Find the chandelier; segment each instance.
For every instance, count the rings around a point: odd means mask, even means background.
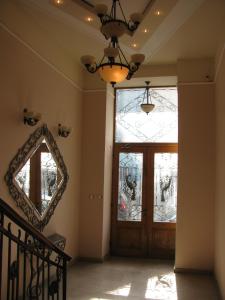
[[[102,58],[98,64],[94,56],[88,55],[82,56],[81,59],[82,64],[85,66],[88,72],[93,73],[98,72],[101,78],[105,81],[112,84],[112,86],[127,79],[129,80],[138,69],[142,62],[144,61],[145,57],[143,54],[133,54],[131,57],[129,62],[120,47],[118,38],[122,36],[126,32],[132,34],[138,27],[140,23],[142,18],[142,14],[136,13],[132,14],[129,21],[127,21],[121,6],[120,0],[112,0],[112,6],[109,14],[107,14],[108,9],[106,5],[102,4],[95,5],[95,10],[101,22],[101,32],[105,37],[105,38],[110,40],[108,47],[104,49],[104,54]],[[117,6],[120,10],[124,20],[117,19]]]
[[[154,108],[156,106],[152,103],[150,93],[149,94],[150,86],[150,81],[145,81],[146,85],[146,86],[143,98],[143,103],[140,105],[142,110],[148,115],[148,113],[152,111]],[[145,104],[145,97],[147,101]]]

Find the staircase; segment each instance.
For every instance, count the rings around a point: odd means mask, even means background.
[[[31,299],[50,300],[66,300],[67,270],[67,264],[71,258],[38,231],[31,225],[22,218],[9,206],[0,198],[0,300],[26,300]]]

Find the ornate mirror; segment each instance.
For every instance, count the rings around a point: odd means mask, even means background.
[[[18,205],[23,211],[31,223],[37,228],[42,231],[44,227],[49,221],[55,209],[65,190],[67,184],[68,178],[67,170],[65,164],[52,135],[45,124],[43,126],[37,129],[30,137],[11,162],[5,178],[7,184],[11,195]]]

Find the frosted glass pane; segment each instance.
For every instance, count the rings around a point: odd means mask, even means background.
[[[154,222],[176,222],[177,193],[177,160],[178,158],[177,153],[156,153],[154,157],[154,218]]]
[[[119,221],[141,221],[142,201],[142,192],[143,170],[143,153],[120,153],[119,158],[119,171],[118,194],[118,217],[117,215]]]
[[[145,89],[141,88],[137,89],[117,89],[116,96],[116,134],[115,140],[117,143],[124,142],[128,143],[131,142],[141,143],[150,142],[171,142],[178,143],[178,105],[177,88],[154,88],[150,90],[150,93],[152,101],[155,106],[154,110],[148,114],[148,115],[141,110],[140,106],[143,102],[143,98]]]

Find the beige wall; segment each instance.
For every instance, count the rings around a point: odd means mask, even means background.
[[[81,192],[80,213],[80,241],[79,256],[86,259],[101,260],[108,254],[109,250],[110,227],[111,217],[111,185],[112,163],[113,122],[113,109],[114,105],[113,98],[113,94],[110,88],[99,89],[100,85],[96,84],[98,89],[85,90],[83,98],[83,129],[82,160]],[[84,80],[86,83],[89,75]]]
[[[179,152],[178,197],[177,224],[176,247],[176,258],[175,267],[188,269],[213,270],[214,250],[214,167],[215,161],[214,156],[214,132],[215,128],[214,121],[214,82],[208,82],[207,74],[212,75],[211,60],[199,60],[185,61],[178,61],[178,80],[179,116]]]
[[[225,133],[224,135],[225,129],[225,86],[224,82],[225,74],[225,53],[223,50],[222,54],[219,68],[216,80],[216,201],[215,224],[215,233],[216,231],[215,240],[215,271],[218,283],[219,283],[221,292],[224,300],[225,298],[225,234]]]
[[[103,257],[109,254],[110,251],[109,246],[110,240],[111,218],[111,205],[112,185],[111,187],[112,181],[112,167],[113,145],[113,136],[114,114],[114,92],[112,88],[108,85],[107,91],[106,104],[106,114],[105,137],[105,154],[104,177],[104,187],[103,206],[104,204],[103,211],[103,230],[102,253]]]
[[[24,3],[16,0],[0,0],[0,25],[3,26],[14,34],[34,52],[42,58],[46,62],[52,65],[55,69],[58,72],[72,82],[76,82],[81,87],[83,82],[80,73],[83,67],[74,58],[70,50],[65,47],[65,43],[58,40],[56,33],[67,38],[68,32],[71,32],[71,28],[63,23],[57,19],[49,16],[47,11],[43,13],[40,9],[34,7],[30,10],[30,1],[24,1]],[[73,30],[71,35],[76,36],[77,32]],[[80,68],[80,72],[76,71]],[[44,29],[48,27],[48,30]]]
[[[104,167],[104,154],[105,132],[105,121],[106,99],[106,91],[105,89],[101,91],[85,91],[83,98],[83,131],[82,154],[81,192],[80,211],[80,230],[79,234],[80,238],[79,249],[79,256],[92,258],[101,259],[102,255],[102,233],[103,211]]]
[[[177,234],[176,239],[176,268],[213,270],[214,233],[214,137],[214,86],[211,84],[203,84],[178,86],[179,104],[179,163],[178,186]]]
[[[79,206],[80,180],[81,144],[81,128],[82,94],[72,85],[47,64],[7,32],[0,27],[0,91],[0,133],[1,137],[0,154],[0,177],[1,183],[0,196],[4,200],[24,217],[23,213],[16,206],[8,192],[8,189],[4,181],[4,176],[8,168],[10,162],[19,149],[35,129],[24,125],[22,121],[23,111],[24,107],[42,113],[42,119],[40,123],[47,123],[48,127],[53,134],[66,164],[70,178],[67,188],[53,216],[44,231],[45,236],[56,232],[65,236],[67,240],[66,252],[74,258],[78,255],[78,228],[79,216],[78,212]],[[57,136],[57,124],[60,122],[70,126],[74,129],[70,136],[66,140]]]

